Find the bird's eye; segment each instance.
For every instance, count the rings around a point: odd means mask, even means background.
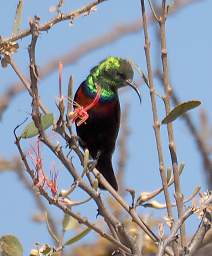
[[[117,73],[120,78],[124,80],[126,80],[126,75],[123,73],[117,72],[119,73]]]

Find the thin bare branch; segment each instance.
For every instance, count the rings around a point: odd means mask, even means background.
[[[70,20],[72,21],[82,15],[89,14],[92,10],[95,7],[99,4],[108,0],[96,0],[87,5],[74,11],[72,11],[66,14],[59,13],[58,15],[47,22],[43,24],[38,26],[37,29],[38,32],[45,31],[47,31],[55,25],[61,22],[66,20]],[[4,45],[18,40],[28,36],[31,34],[31,29],[27,29],[23,31],[22,31],[17,34],[10,36],[12,37],[6,38],[1,38],[0,43],[0,48],[3,47],[4,47]]]
[[[155,88],[153,80],[153,73],[151,64],[150,53],[150,44],[148,32],[147,27],[147,18],[145,9],[145,5],[143,0],[141,0],[141,4],[143,23],[145,41],[145,45],[144,47],[146,58],[148,74],[148,77],[150,89],[150,94],[152,107],[154,126],[155,137],[156,141],[158,154],[159,162],[159,166],[162,183],[164,192],[167,209],[168,216],[172,221],[173,217],[170,198],[168,190],[168,185],[166,176],[165,172],[165,168],[163,152],[161,139],[160,130],[160,124],[157,111],[156,101]]]
[[[210,207],[208,211],[207,206],[208,205],[210,206],[212,203],[212,196],[211,194],[207,200],[206,199],[206,207],[204,211],[204,214],[197,230],[192,238],[187,250],[187,256],[193,256],[202,245],[204,237],[205,237],[207,232],[211,229],[212,225],[212,213],[210,209]]]
[[[39,75],[39,80],[43,79],[49,75],[57,69],[59,61],[62,61],[64,65],[69,65],[74,63],[83,56],[95,50],[113,42],[127,35],[139,32],[142,27],[142,22],[140,20],[127,24],[117,26],[113,29],[107,33],[84,43],[83,43],[75,49],[71,50],[70,53],[67,53],[57,58],[50,61],[45,66],[40,68]],[[12,84],[0,98],[0,118],[2,117],[3,113],[7,108],[13,98],[19,93],[23,91],[24,87],[19,83]],[[199,2],[201,0],[176,0],[172,9],[170,13],[169,11],[169,15],[173,14],[178,11],[190,4],[195,2]],[[147,18],[147,22],[149,23],[153,21],[151,14]]]
[[[188,217],[194,213],[194,209],[193,208],[189,208],[183,215],[181,218],[176,221],[173,227],[171,234],[163,241],[161,241],[161,243],[159,247],[159,251],[157,255],[159,256],[163,256],[165,251],[166,246],[170,244],[172,242],[177,239],[177,232]]]
[[[167,14],[166,1],[164,0],[162,2],[162,14],[158,23],[160,28],[161,50],[161,54],[163,70],[163,81],[165,93],[164,102],[166,111],[166,115],[168,115],[171,110],[170,98],[172,94],[172,89],[169,81],[168,60],[167,56],[166,35],[166,20]],[[174,178],[175,193],[175,197],[177,205],[178,214],[179,218],[182,218],[183,214],[183,195],[181,191],[180,179],[178,163],[176,150],[176,146],[174,136],[173,126],[171,122],[167,124],[167,129],[169,141],[169,147],[172,163],[173,172]],[[186,240],[185,227],[183,224],[181,227],[181,244],[183,248],[186,246]]]

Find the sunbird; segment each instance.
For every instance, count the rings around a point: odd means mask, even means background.
[[[79,141],[80,145],[83,149],[88,149],[90,154],[95,161],[96,159],[96,167],[99,171],[116,191],[118,190],[118,186],[112,164],[112,155],[114,151],[120,125],[120,117],[121,113],[118,93],[118,89],[126,86],[130,86],[135,90],[141,102],[141,96],[139,91],[133,81],[134,74],[132,64],[127,60],[119,57],[111,56],[102,61],[96,66],[91,69],[90,72],[85,81],[82,82],[76,92],[74,98],[74,112],[72,118],[76,125],[76,130],[77,134],[80,139]],[[102,183],[98,184],[101,189],[105,189]]]

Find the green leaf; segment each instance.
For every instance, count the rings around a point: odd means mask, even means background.
[[[184,114],[186,112],[194,108],[195,108],[201,104],[201,102],[197,100],[190,100],[192,101],[188,101],[180,104],[175,107],[162,121],[162,124],[166,124],[173,121]]]
[[[75,228],[78,223],[77,220],[70,216],[71,215],[65,214],[63,220],[63,228],[64,232],[69,230]]]
[[[20,137],[25,139],[33,137],[39,134],[39,132],[34,123],[34,121],[33,121],[27,125],[23,131]],[[50,113],[43,115],[41,118],[41,125],[44,131],[45,130],[49,128],[49,127],[53,125],[54,121],[54,118],[52,113]]]
[[[3,256],[22,256],[23,254],[23,248],[21,244],[17,238],[15,236],[11,235],[5,235],[0,238],[0,255]]]
[[[53,231],[49,221],[47,212],[45,213],[47,228],[49,233],[53,239],[54,241],[55,239],[56,243],[58,243],[59,245],[60,240],[59,239]]]
[[[20,27],[22,20],[23,4],[23,0],[19,0],[16,10],[16,11],[13,27],[13,34],[16,34],[20,29]]]
[[[85,229],[80,233],[72,238],[68,240],[64,243],[64,246],[70,245],[80,240],[90,232],[91,228],[87,228]]]

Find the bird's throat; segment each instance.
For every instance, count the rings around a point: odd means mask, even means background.
[[[100,95],[102,99],[110,99],[114,97],[115,95],[116,97],[116,92],[113,91],[106,80],[103,78],[104,79],[99,79],[98,86],[102,87],[101,88],[101,93]],[[97,90],[95,83],[94,83],[92,75],[89,75],[87,78],[86,83],[88,88],[92,94],[96,94]]]

